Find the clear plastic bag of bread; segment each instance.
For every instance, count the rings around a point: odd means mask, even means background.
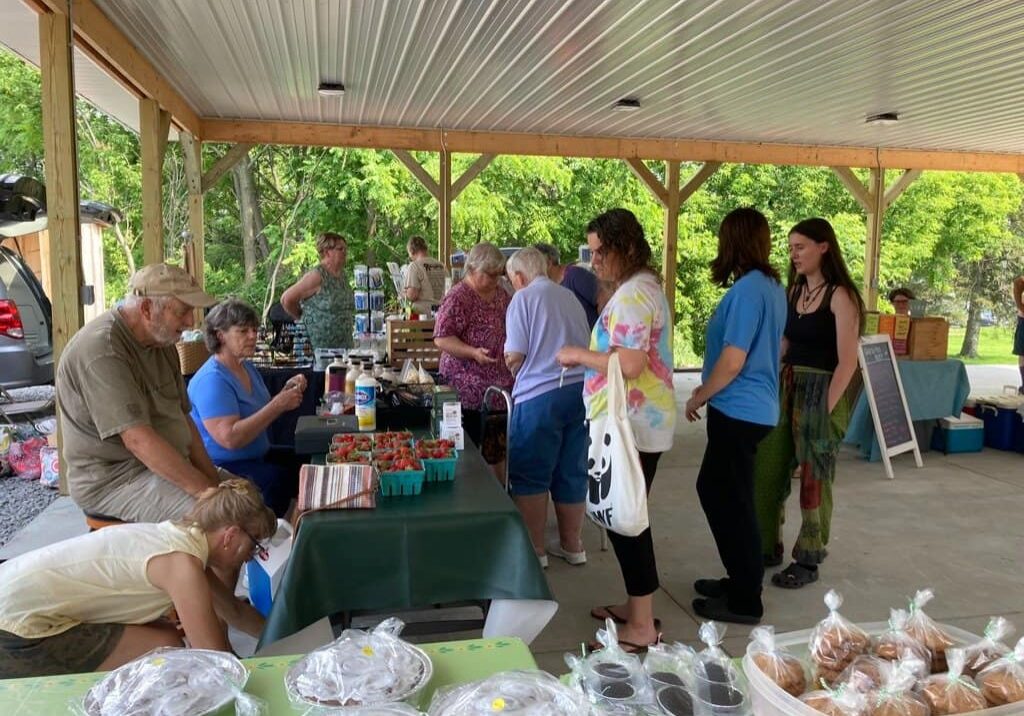
[[[824,686],[821,690],[811,691],[799,697],[800,701],[805,705],[827,716],[865,716],[867,703],[866,695],[844,685],[840,686],[834,689]]]
[[[924,673],[918,674],[919,679],[928,675],[932,661],[932,653],[924,644],[909,633],[908,626],[910,615],[906,610],[893,608],[890,612],[889,629],[876,638],[873,650],[876,656],[889,661],[894,661],[911,658],[917,658],[922,664]]]
[[[753,644],[751,651],[752,660],[768,678],[790,695],[798,697],[807,690],[807,678],[806,671],[801,661],[776,643],[774,626],[760,626],[751,631],[751,637]]]
[[[887,671],[893,667],[892,662],[870,654],[865,654],[855,658],[840,676],[837,682],[837,686],[844,686],[864,694],[880,689],[883,684]]]
[[[913,658],[906,658],[894,663],[883,676],[883,683],[881,688],[868,694],[868,705],[864,716],[930,716],[931,709],[921,696],[913,691],[917,681],[916,674],[923,668],[921,660]]]
[[[1005,656],[995,661],[977,675],[976,681],[983,695],[991,706],[998,706],[1011,703],[1024,702],[1024,638],[1022,638],[1011,652]]]
[[[816,625],[809,638],[809,650],[815,673],[815,682],[819,684],[822,680],[829,686],[835,685],[842,673],[853,661],[856,657],[866,652],[870,645],[870,638],[866,632],[842,616],[838,611],[843,602],[842,596],[834,590],[829,590],[824,599],[829,612],[828,616]]]
[[[1014,633],[1015,629],[1012,623],[1004,617],[998,616],[991,618],[984,632],[983,638],[977,642],[966,647],[965,652],[966,659],[963,673],[973,678],[992,663],[1010,653],[1010,648],[1005,641]]]
[[[928,648],[931,653],[931,673],[942,673],[947,671],[947,666],[945,654],[946,649],[954,646],[954,642],[949,635],[945,633],[937,623],[922,610],[935,597],[932,589],[924,589],[917,592],[910,603],[910,616],[907,623],[907,632],[915,639]]]
[[[931,709],[932,716],[946,716],[952,714],[964,714],[986,709],[989,705],[972,678],[963,675],[966,659],[965,649],[950,649],[945,652],[949,668],[949,673],[930,676],[919,684],[919,692]]]

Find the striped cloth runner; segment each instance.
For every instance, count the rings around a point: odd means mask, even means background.
[[[302,465],[299,476],[298,513],[329,509],[371,509],[376,507],[377,481],[374,470],[371,465],[353,464],[332,464],[330,465]]]

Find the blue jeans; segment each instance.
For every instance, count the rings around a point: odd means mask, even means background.
[[[575,504],[584,502],[587,489],[586,455],[587,447],[587,431],[581,383],[575,383],[545,393],[523,402],[517,402],[513,407],[508,440],[508,460],[511,491],[514,496],[550,493],[554,502],[561,504]]]

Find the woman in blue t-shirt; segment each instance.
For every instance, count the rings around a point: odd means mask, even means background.
[[[213,308],[206,318],[205,342],[212,355],[194,375],[187,388],[192,408],[191,414],[211,458],[216,465],[253,481],[260,489],[268,506],[280,517],[287,511],[291,498],[297,494],[297,473],[293,461],[273,459],[267,428],[276,418],[300,405],[307,384],[303,375],[295,375],[273,399],[261,376],[249,360],[255,351],[258,321],[257,314],[248,304],[237,299],[227,299]]]
[[[708,619],[749,624],[757,623],[763,614],[761,594],[764,573],[757,517],[754,502],[754,461],[758,443],[774,428],[779,416],[778,379],[781,342],[786,319],[786,297],[777,271],[770,265],[770,228],[764,216],[753,208],[740,208],[729,213],[720,225],[718,255],[711,264],[712,280],[724,288],[732,284],[712,315],[706,331],[706,349],[702,381],[685,406],[686,418],[692,422],[700,417],[698,410],[707,403],[707,445],[697,482],[698,494],[728,576],[723,579],[699,579],[694,588],[702,597],[692,601],[696,614]]]

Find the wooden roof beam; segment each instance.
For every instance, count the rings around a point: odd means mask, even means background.
[[[467,186],[495,159],[496,155],[492,154],[484,154],[477,158],[463,173],[453,184],[451,192],[452,199],[456,199]]]
[[[644,163],[642,159],[634,158],[629,158],[624,160],[631,171],[649,190],[652,195],[660,204],[664,208],[668,208],[669,200],[669,191],[661,181]]]
[[[205,194],[228,172],[236,166],[241,159],[247,155],[253,145],[245,143],[239,143],[229,148],[227,152],[215,162],[213,166],[201,176],[201,193]]]
[[[434,180],[418,161],[407,151],[400,149],[392,150],[395,155],[406,167],[421,184],[436,200],[441,201],[441,188],[438,182]]]
[[[907,169],[891,187],[885,191],[883,202],[883,208],[888,208],[921,174],[923,170],[917,169]]]

